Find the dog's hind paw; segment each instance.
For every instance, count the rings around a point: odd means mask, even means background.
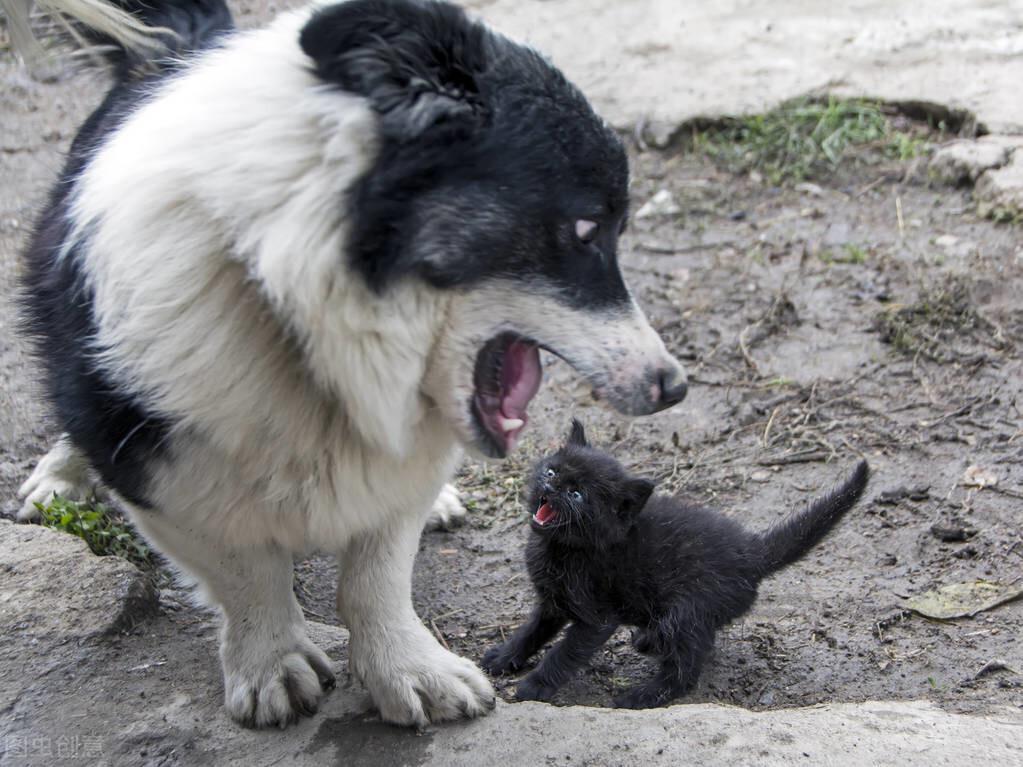
[[[44,505],[50,502],[55,495],[72,500],[81,500],[96,494],[97,489],[90,477],[88,461],[82,453],[72,445],[68,437],[64,434],[45,456],[43,456],[30,476],[19,488],[18,495],[24,502],[16,515],[18,521],[31,521],[41,516],[37,504]]]
[[[434,503],[424,529],[428,531],[445,530],[462,525],[467,512],[460,500],[458,491],[453,484],[445,484]]]
[[[221,652],[224,667],[225,689],[225,704],[231,716],[242,725],[248,727],[278,727],[282,729],[297,721],[299,717],[315,714],[324,692],[333,688],[336,680],[329,658],[306,637],[296,635],[291,643],[257,651],[244,651],[239,647],[228,649],[224,647]]]
[[[486,714],[494,708],[495,696],[492,686],[480,670],[471,662],[441,647],[425,628],[420,625],[407,631],[396,631],[360,637],[353,631],[350,649],[350,664],[354,673],[368,689],[383,719],[391,723],[422,728],[431,723],[476,717]]]

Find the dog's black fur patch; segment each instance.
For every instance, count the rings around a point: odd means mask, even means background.
[[[747,612],[754,602],[761,579],[800,558],[822,538],[863,493],[870,473],[864,461],[841,487],[763,533],[752,533],[723,515],[664,496],[650,496],[655,486],[648,480],[632,476],[611,456],[587,445],[582,426],[576,421],[566,446],[536,464],[527,506],[531,514],[547,502],[557,515],[543,526],[535,521],[527,550],[527,565],[539,599],[532,617],[504,644],[485,653],[482,666],[495,675],[516,671],[566,624],[572,622],[563,638],[518,686],[517,698],[548,700],[623,623],[637,628],[633,641],[637,650],[657,657],[661,667],[653,678],[628,690],[614,700],[617,707],[642,708],[663,705],[695,686],[718,629]]]
[[[96,358],[103,351],[96,344],[97,329],[93,311],[93,294],[82,273],[82,242],[64,251],[70,232],[69,196],[97,145],[140,105],[154,82],[175,71],[180,62],[172,57],[142,67],[137,55],[112,45],[112,41],[90,32],[88,38],[107,45],[105,52],[113,67],[116,84],[82,126],[72,144],[67,161],[36,226],[25,256],[19,296],[22,331],[34,341],[43,372],[46,390],[60,427],[69,434],[73,443],[86,454],[105,484],[136,505],[148,507],[146,492],[152,460],[160,454],[172,422],[146,408],[137,396],[115,383]],[[174,30],[176,37],[166,36],[172,51],[184,52],[208,45],[234,24],[223,0],[166,0],[155,6],[125,0],[119,4],[153,26]]]
[[[557,285],[572,305],[599,307],[628,302],[628,294],[617,263],[617,240],[628,211],[628,162],[620,141],[592,110],[584,96],[539,54],[493,33],[450,4],[428,0],[355,0],[319,11],[302,30],[301,43],[323,81],[365,97],[379,117],[382,141],[374,164],[347,197],[351,212],[350,256],[355,267],[377,291],[406,275],[417,275],[440,287],[465,285],[507,273],[521,279],[538,274]],[[583,244],[575,234],[574,221],[586,218],[601,223],[597,241]]]

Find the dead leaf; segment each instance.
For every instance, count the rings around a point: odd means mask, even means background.
[[[1003,659],[994,659],[985,663],[972,678],[975,680],[992,673],[999,671],[1005,671],[1016,675],[1020,674]]]
[[[1014,584],[1008,585],[989,581],[980,580],[970,582],[948,585],[904,600],[904,607],[926,617],[943,620],[972,616],[1023,596],[1023,586]]]
[[[965,486],[981,488],[988,487],[995,487],[998,483],[998,477],[991,470],[975,465],[971,465],[965,472],[963,482]]]

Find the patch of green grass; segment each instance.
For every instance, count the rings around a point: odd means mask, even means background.
[[[56,496],[47,504],[35,504],[42,515],[42,525],[74,535],[84,540],[92,551],[99,556],[114,555],[124,558],[140,567],[147,568],[152,566],[152,555],[148,546],[115,514],[105,505],[95,500],[76,502]]]
[[[761,385],[765,388],[781,388],[795,386],[796,382],[792,379],[785,377],[779,377],[763,382]]]
[[[926,153],[927,149],[927,143],[924,139],[902,131],[895,131],[890,134],[891,140],[888,149],[889,153],[901,161],[909,161]]]
[[[838,99],[833,97],[826,100],[803,98],[790,101],[767,113],[729,121],[694,136],[694,148],[704,152],[736,172],[760,171],[773,184],[806,179],[836,169],[854,147],[874,146],[886,156],[907,160],[925,152],[926,143],[919,137],[894,128],[889,118],[878,103],[859,99]]]
[[[868,253],[865,249],[854,244],[846,243],[838,253],[830,250],[826,250],[821,253],[820,257],[823,262],[827,264],[847,264],[860,265],[866,262]]]
[[[1017,209],[1000,206],[992,206],[984,209],[981,214],[998,224],[1003,224],[1016,225],[1023,224],[1023,212]]]

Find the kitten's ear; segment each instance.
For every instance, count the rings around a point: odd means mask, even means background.
[[[584,428],[581,422],[577,419],[573,419],[570,433],[568,437],[567,444],[582,447],[588,447],[588,443],[586,439]]]
[[[655,487],[655,483],[649,480],[641,478],[631,478],[625,482],[622,498],[619,509],[622,514],[633,516],[641,512],[653,491]]]
[[[323,8],[314,14],[299,34],[302,50],[313,60],[316,74],[326,82],[365,97],[381,119],[382,133],[401,142],[415,139],[430,131],[471,133],[481,122],[486,109],[477,84],[477,76],[486,66],[489,42],[485,28],[471,21],[459,7],[441,3],[422,3],[411,0],[352,0]]]

